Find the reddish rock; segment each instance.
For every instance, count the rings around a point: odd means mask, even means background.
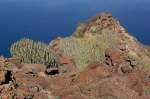
[[[121,73],[130,73],[134,70],[133,69],[130,64],[131,63],[129,63],[125,61],[125,62],[120,63],[119,65],[118,72]],[[120,68],[120,72],[119,70]]]
[[[80,88],[75,86],[70,86],[69,88],[65,88],[58,90],[59,91],[55,92],[55,95],[61,97],[61,99],[65,99],[66,98],[70,95],[79,96],[80,92]],[[75,99],[73,97],[69,99]],[[60,91],[61,90],[61,93]],[[80,99],[80,98],[79,97],[79,99]]]
[[[103,64],[99,63],[91,65],[90,64],[89,68],[86,69],[79,74],[77,79],[78,83],[83,84],[87,84],[98,78],[101,79],[99,78],[104,78],[110,76],[109,69],[107,68],[108,67]]]
[[[142,88],[137,86],[140,86],[136,84],[137,85],[134,85],[137,80],[136,78],[130,79],[129,80],[128,76],[122,77],[124,76],[112,76],[114,77],[104,80],[100,81],[98,85],[97,86],[97,97],[113,96],[116,96],[122,99],[134,99],[138,98],[140,99],[139,92],[140,91],[136,91],[136,89],[141,90]],[[131,83],[131,86],[136,86],[135,89],[133,89],[130,87],[129,86]]]
[[[85,98],[79,94],[77,95],[68,95],[67,97],[63,98],[60,99],[88,99],[86,98]]]
[[[61,56],[58,58],[58,62],[60,65],[64,65],[63,66],[59,66],[59,68],[58,68],[60,73],[65,73],[73,71],[77,70],[76,69],[76,67],[72,58],[65,56]]]
[[[108,12],[104,12],[102,13],[101,13],[99,18],[102,20],[106,20],[110,18],[112,18],[112,14]]]
[[[45,72],[46,68],[46,66],[42,64],[24,64],[20,70],[18,71],[24,73],[29,73],[38,74],[40,72]]]
[[[34,95],[33,99],[49,99],[48,95],[44,93],[38,93],[34,94]]]
[[[97,16],[99,16],[97,20],[96,19],[96,24],[97,24],[100,30],[108,28],[109,29],[113,31],[114,32],[120,33],[122,30],[122,28],[120,26],[119,22],[118,22],[114,19],[113,18],[111,13],[105,12],[103,13],[102,13],[99,15]]]
[[[69,57],[65,56],[60,56],[58,59],[58,63],[61,64],[68,64],[73,63],[73,59]]]
[[[60,49],[59,48],[60,42],[61,42],[61,38],[58,38],[52,42],[52,47],[56,50]]]
[[[84,37],[87,38],[91,38],[93,36],[91,32],[87,31],[84,33]]]
[[[58,49],[59,47],[59,42],[57,41],[53,46],[54,49]]]
[[[30,75],[31,74],[26,74],[18,72],[19,73],[15,73],[14,75],[16,83],[20,86],[23,84],[25,86],[31,88],[31,87],[35,87],[35,86],[39,87],[39,89],[43,88],[43,89],[47,88],[48,84],[47,78],[42,77],[38,76]]]
[[[120,63],[121,59],[121,52],[117,49],[107,49],[105,52],[106,62],[109,66],[110,65],[114,66],[118,64],[119,61]]]
[[[4,83],[5,81],[6,83],[6,76],[8,72],[4,70],[0,70],[0,84]]]
[[[107,51],[106,49],[105,55],[108,56],[113,60],[111,61],[119,60],[121,57],[121,52],[117,49],[108,49]]]

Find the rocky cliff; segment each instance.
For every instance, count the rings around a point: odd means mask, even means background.
[[[18,42],[12,46],[12,51],[13,57],[9,58],[0,57],[0,98],[3,99],[150,99],[150,56],[149,47],[146,46],[137,41],[134,37],[130,35],[110,13],[106,12],[98,15],[90,19],[90,21],[80,24],[75,31],[72,36],[64,38],[58,38],[54,40],[48,45],[44,45],[40,43],[31,43],[27,39],[28,43],[24,42]],[[52,55],[47,51],[54,52],[53,57],[46,55]],[[26,46],[31,44],[33,46]],[[19,47],[23,45],[25,47]],[[34,53],[36,49],[37,53]],[[28,49],[31,47],[33,49]]]

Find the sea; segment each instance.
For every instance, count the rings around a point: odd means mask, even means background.
[[[147,44],[145,45],[150,45],[150,0],[0,0],[0,55],[2,55],[6,57],[10,57],[11,56],[9,51],[11,44],[22,38],[28,38],[32,39],[36,41],[41,41],[47,43],[59,36],[59,37],[63,37],[70,36],[75,30],[76,26],[80,23],[81,23],[102,12],[111,12],[116,19],[120,21],[121,25],[128,30],[129,33],[134,36],[142,43]]]

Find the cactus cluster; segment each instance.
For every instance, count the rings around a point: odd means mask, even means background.
[[[16,42],[13,44],[12,45],[10,49],[11,55],[14,56],[18,57],[22,63],[26,63],[39,64],[44,64],[50,66],[57,66],[58,64],[57,65],[55,54],[51,47],[51,46],[48,45],[44,43],[40,42],[33,42],[35,41],[28,39],[25,38],[21,39],[22,40]]]
[[[101,59],[105,56],[105,50],[109,48],[112,48],[117,46],[117,40],[115,36],[111,31],[106,30],[99,33],[98,33],[90,38],[86,39],[88,38],[81,38],[71,37],[63,39],[60,44],[60,50],[64,52],[63,53],[73,58],[76,64],[77,68],[82,69],[83,69],[88,65],[93,63]]]

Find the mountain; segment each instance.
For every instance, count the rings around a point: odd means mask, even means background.
[[[12,57],[8,58],[0,57],[0,95],[2,99],[150,99],[150,48],[147,46],[142,44],[127,32],[115,18],[113,18],[112,13],[104,12],[96,16],[85,22],[78,25],[74,33],[69,37],[63,38],[59,37],[48,44],[40,42],[36,42],[32,40],[25,38],[18,41],[14,43],[11,47],[11,51]]]

